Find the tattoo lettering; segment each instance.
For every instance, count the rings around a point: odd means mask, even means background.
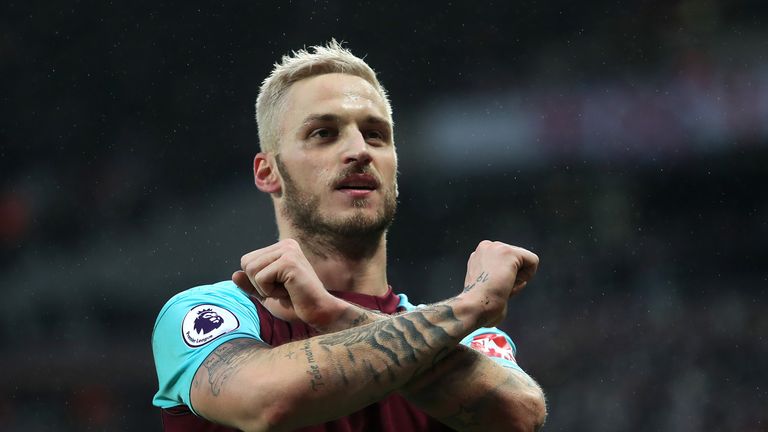
[[[481,273],[476,280],[476,282],[481,283],[482,283],[486,282],[489,278],[489,274],[485,272],[481,272]]]
[[[324,386],[323,379],[319,366],[314,358],[314,354],[312,350],[310,341],[306,340],[302,348],[299,348],[305,353],[307,360],[309,368],[306,373],[311,377],[310,382],[310,386],[313,391],[318,391],[320,386]]]
[[[264,348],[268,346],[254,339],[243,338],[232,340],[224,343],[213,351],[206,359],[203,364],[208,373],[208,380],[212,395],[216,397],[220,394],[222,388],[226,383],[239,369],[241,365],[251,358],[257,350],[256,348]]]
[[[473,289],[478,283],[483,283],[489,280],[489,274],[484,271],[483,271],[476,279],[473,283],[469,284],[464,287],[463,292],[467,292]]]

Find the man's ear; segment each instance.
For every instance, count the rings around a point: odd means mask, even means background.
[[[280,176],[276,166],[274,156],[268,153],[259,152],[255,157],[253,167],[255,183],[258,189],[263,192],[271,194],[274,193],[280,193],[282,190],[282,185]]]

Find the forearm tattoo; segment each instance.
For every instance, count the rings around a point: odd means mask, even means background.
[[[309,340],[305,340],[301,349],[304,353],[306,357],[308,365],[307,373],[310,377],[310,386],[313,391],[318,391],[320,387],[324,386],[323,378],[318,364],[316,360]]]
[[[392,318],[375,322],[352,330],[329,334],[318,338],[319,345],[328,352],[339,347],[344,348],[348,362],[352,364],[361,363],[363,368],[374,381],[380,382],[384,371],[391,382],[395,381],[398,375],[396,369],[419,364],[429,352],[434,357],[441,354],[445,345],[449,345],[461,335],[465,325],[454,315],[452,307],[445,305],[437,305]],[[361,347],[368,348],[361,353],[356,349]]]

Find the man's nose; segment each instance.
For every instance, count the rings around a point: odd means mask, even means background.
[[[346,140],[346,145],[343,156],[343,162],[346,164],[351,163],[355,163],[364,165],[369,164],[372,160],[369,145],[365,140],[364,135],[357,129],[351,130]]]

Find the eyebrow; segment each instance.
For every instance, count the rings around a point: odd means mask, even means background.
[[[311,114],[303,120],[302,125],[305,125],[315,121],[328,122],[342,123],[343,121],[341,117],[335,114],[326,113],[328,114]],[[385,119],[372,115],[368,115],[363,121],[363,123],[372,124],[382,124],[386,126],[391,129],[391,123]]]

